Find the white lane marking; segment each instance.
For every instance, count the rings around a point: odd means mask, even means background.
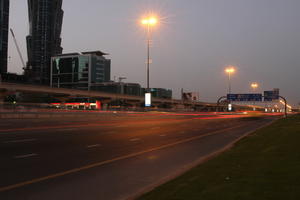
[[[161,137],[165,137],[167,135],[163,134],[161,135],[159,136]]]
[[[132,142],[141,140],[139,139],[141,138],[139,138],[134,138],[129,140]]]
[[[186,133],[186,131],[182,131],[179,133],[184,134]]]
[[[115,131],[111,131],[107,132],[107,134],[113,134],[117,132]]]
[[[152,127],[151,129],[153,130],[162,128],[160,127]]]
[[[38,139],[22,139],[18,140],[14,140],[2,142],[5,143],[22,143],[35,141]]]
[[[36,156],[39,154],[31,153],[33,154],[29,154],[14,156],[15,160],[16,159],[26,158]]]
[[[182,140],[173,143],[162,145],[163,146],[154,147],[144,151],[137,152],[122,156],[113,158],[109,160],[105,160],[100,162],[93,163],[76,168],[71,169],[42,177],[29,180],[11,185],[0,187],[0,192],[3,192],[30,185],[37,183],[38,183],[67,175],[77,173],[86,170],[91,169],[112,163],[123,160],[132,158],[146,154],[155,152],[156,151],[165,149],[177,145],[182,144],[200,139],[201,138],[205,137],[222,133],[224,133],[224,131],[228,131],[233,129],[242,127],[242,125],[240,125],[221,130],[213,131],[209,133],[202,135],[200,135]],[[236,141],[240,140],[240,138],[238,138],[238,139],[229,144],[224,148],[226,149],[233,145]],[[268,125],[270,125],[273,121],[272,122],[267,124]],[[243,138],[245,136],[248,134],[244,134]],[[265,127],[266,125],[263,126],[260,127]]]
[[[77,131],[79,129],[75,128],[70,128],[66,129],[56,129],[56,131]]]
[[[89,145],[85,148],[91,148],[100,147],[102,145],[98,144],[93,144],[95,145]]]
[[[120,125],[115,127],[119,128],[124,128],[129,126],[127,125]]]

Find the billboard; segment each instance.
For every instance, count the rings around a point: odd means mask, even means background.
[[[227,94],[227,100],[234,101],[262,101],[262,94],[256,93],[252,94],[253,93],[249,94]]]
[[[145,93],[145,107],[151,107],[151,93]]]
[[[182,100],[187,101],[199,101],[199,93],[197,92],[185,92],[183,93],[182,94]]]
[[[271,91],[264,91],[264,101],[269,101],[278,100],[279,98],[279,89],[275,89]]]

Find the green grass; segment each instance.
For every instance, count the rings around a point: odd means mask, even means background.
[[[241,140],[230,150],[189,171],[183,175],[161,186],[139,198],[141,200],[201,200],[199,199],[209,200],[296,200],[300,199],[300,115],[296,115],[284,119],[280,119],[270,126],[266,127],[255,132],[251,135]]]

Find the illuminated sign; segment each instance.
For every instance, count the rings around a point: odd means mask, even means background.
[[[228,111],[232,111],[232,104],[228,104]]]
[[[262,94],[227,94],[227,100],[234,101],[262,101]]]
[[[272,91],[264,91],[264,101],[271,101],[278,100],[279,98],[279,89],[275,89]]]
[[[145,93],[145,107],[151,107],[151,93]]]

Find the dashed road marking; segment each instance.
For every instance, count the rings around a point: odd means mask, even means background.
[[[162,127],[153,127],[150,129],[154,130],[159,129]]]
[[[142,140],[139,138],[134,138],[129,140],[132,142]]]
[[[162,137],[165,137],[167,135],[163,134],[158,136]]]
[[[102,146],[99,144],[92,144],[94,145],[89,145],[85,148],[94,148]]]
[[[28,154],[22,155],[14,156],[15,159],[27,158],[36,156],[39,154],[31,153],[33,154]]]
[[[121,125],[117,126],[117,128],[124,128],[129,126],[127,125]]]
[[[222,133],[225,131],[231,130],[237,128],[242,127],[242,125],[238,125],[240,126],[231,127],[224,130],[218,130],[202,135],[189,138],[183,140],[153,148],[138,152],[133,153],[119,157],[118,157],[108,160],[87,165],[81,167],[75,168],[46,176],[26,181],[20,182],[15,184],[9,185],[2,187],[0,187],[0,192],[8,191],[14,189],[40,182],[60,177],[70,174],[76,173],[81,171],[90,169],[112,163],[114,162],[123,160],[139,156],[148,153],[164,149],[175,146],[176,145],[182,144],[202,138],[208,136]]]
[[[67,131],[77,131],[79,129],[75,128],[69,128],[67,129],[58,129],[55,131],[62,131],[60,132]]]
[[[2,142],[5,143],[22,143],[35,141],[38,139],[22,139],[18,140],[14,140]]]

